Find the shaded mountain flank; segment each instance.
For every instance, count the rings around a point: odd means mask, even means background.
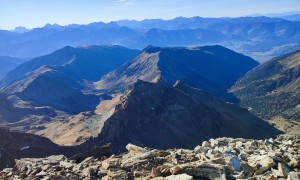
[[[0,70],[0,80],[11,70],[22,63],[26,61],[23,59],[17,58],[6,56],[0,56],[0,65],[1,63]]]
[[[88,149],[82,146],[75,146],[71,147],[65,146],[60,146],[54,143],[50,140],[44,137],[41,137],[33,134],[29,134],[17,132],[13,132],[6,129],[0,128],[0,170],[8,167],[11,168],[15,165],[15,159],[24,158],[45,158],[47,155],[49,159],[49,164],[57,158],[50,155],[64,155],[71,158],[75,161],[79,161],[79,162],[88,157],[92,157],[96,158],[104,156],[111,156],[111,149],[110,145],[105,145]]]
[[[93,46],[73,48],[73,47],[68,46],[51,53],[51,54],[35,58],[17,67],[8,73],[3,79],[0,83],[0,87],[3,88],[25,77],[25,76],[43,66],[62,66],[79,78],[91,81],[99,80],[101,76],[113,70],[118,67],[125,62],[135,56],[138,52],[137,50],[133,50],[118,46]]]
[[[299,107],[300,99],[300,51],[296,51],[296,52],[280,56],[260,65],[249,72],[236,83],[230,90],[240,101],[240,105],[251,110],[255,114],[262,118],[269,120],[277,116],[282,116],[288,119],[300,121]]]
[[[185,48],[164,48],[149,46],[135,58],[130,62],[104,76],[99,82],[95,83],[97,89],[107,92],[116,92],[124,90],[127,86],[133,84],[139,79],[150,82],[156,82],[159,78],[171,83],[172,83],[178,80],[190,86],[201,89],[213,94],[222,99],[228,101],[236,101],[233,97],[227,94],[227,89],[231,87],[235,82],[247,72],[259,64],[259,63],[249,57],[237,53],[221,46],[209,46]]]
[[[28,117],[30,115],[34,117],[43,116],[43,119],[48,119],[44,117],[46,114],[48,117],[52,117],[57,115],[54,109],[49,107],[34,107],[29,105],[31,104],[26,104],[16,97],[3,94],[0,93],[0,122],[2,126],[2,123],[10,122],[11,123],[21,121],[24,117]],[[40,122],[36,119],[34,120],[38,123]],[[19,102],[19,103],[16,102],[20,101]]]
[[[139,80],[126,90],[128,91],[120,99],[120,104],[116,106],[115,111],[111,117],[106,120],[98,137],[88,141],[84,144],[101,144],[111,142],[113,146],[113,150],[116,152],[124,151],[126,144],[131,143],[137,144],[154,148],[188,148],[193,147],[198,143],[211,138],[220,137],[266,138],[273,137],[281,132],[264,121],[248,113],[246,109],[243,109],[216,99],[211,95],[198,89],[195,89],[184,85],[178,81],[173,85],[161,80],[154,83]]]
[[[83,111],[94,110],[99,103],[100,102],[100,98],[93,94],[83,93],[82,88],[84,82],[79,78],[74,77],[74,75],[68,71],[63,67],[50,67],[44,66],[36,70],[31,73],[24,78],[9,86],[2,91],[7,94],[12,94],[17,96],[25,101],[29,101],[41,106],[49,106],[55,109],[67,112],[71,114],[75,114],[79,113]]]
[[[14,163],[14,159],[25,157],[43,157],[49,155],[62,153],[60,150],[59,146],[51,142],[49,139],[35,135],[21,133],[15,132],[10,132],[9,130],[0,128],[0,164],[0,169],[2,169],[7,167],[11,167]]]

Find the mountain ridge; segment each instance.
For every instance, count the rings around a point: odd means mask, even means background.
[[[159,79],[163,79],[173,84],[177,79],[193,87],[203,89],[222,98],[228,99],[232,98],[227,93],[227,88],[233,85],[234,82],[249,70],[258,65],[258,62],[246,56],[237,53],[221,46],[209,46],[185,48],[181,47],[163,48],[151,46],[148,46],[132,61],[104,76],[99,82],[95,83],[95,87],[100,90],[114,92],[115,90],[120,91],[124,90],[126,86],[134,83],[138,79],[139,79],[151,82]]]
[[[52,25],[48,25],[44,27],[33,29],[27,32],[19,33],[4,31],[0,32],[0,38],[9,43],[0,43],[0,55],[8,55],[18,57],[35,57],[50,53],[55,50],[68,45],[72,46],[98,44],[119,45],[140,50],[150,43],[156,46],[195,46],[211,44],[217,44],[224,45],[241,53],[243,53],[259,60],[263,60],[291,51],[286,47],[295,46],[299,46],[299,34],[300,24],[296,21],[290,21],[277,18],[261,17],[218,18],[206,18],[196,17],[186,18],[180,17],[173,20],[147,20],[139,22],[121,21],[111,22],[106,24],[101,22],[84,25],[70,25],[64,26]]]
[[[46,65],[51,66],[63,66],[68,69],[75,75],[83,79],[90,80],[90,81],[97,80],[104,74],[112,70],[122,64],[133,56],[139,51],[133,50],[118,46],[92,46],[75,48],[67,46],[63,48],[58,50],[57,50],[51,54],[35,58],[17,67],[8,73],[0,82],[0,86],[2,88],[19,80],[26,76],[29,73],[41,67]],[[109,61],[111,63],[106,63],[105,61]],[[81,65],[85,64],[85,66]]]

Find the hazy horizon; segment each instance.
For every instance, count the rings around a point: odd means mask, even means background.
[[[6,30],[12,30],[16,27],[22,26],[29,29],[43,26],[46,24],[58,24],[63,26],[70,24],[87,24],[95,22],[108,22],[122,20],[126,19],[131,20],[158,19],[173,19],[177,17],[192,17],[196,16],[205,17],[231,17],[254,16],[264,15],[269,16],[273,16],[297,13],[300,13],[300,1],[296,0],[277,1],[265,0],[246,0],[242,2],[237,0],[228,0],[209,2],[202,0],[187,0],[161,1],[155,0],[151,1],[143,0],[115,0],[111,1],[105,0],[101,1],[91,0],[84,1],[74,0],[66,0],[62,2],[56,1],[48,1],[38,2],[34,0],[23,1],[19,0],[0,0],[0,28]]]

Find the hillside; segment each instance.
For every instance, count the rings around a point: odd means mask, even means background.
[[[150,82],[154,82],[160,79],[166,80],[170,83],[174,83],[178,80],[190,86],[202,89],[215,95],[222,99],[230,101],[235,101],[227,93],[227,89],[233,85],[237,79],[259,64],[252,59],[220,46],[208,46],[188,48],[163,48],[148,46],[131,62],[126,64],[114,71],[104,76],[99,82],[95,83],[97,89],[107,92],[116,92],[124,90],[127,86],[135,83],[137,79],[139,79]]]
[[[240,105],[249,109],[255,114],[262,118],[269,120],[277,116],[281,116],[287,119],[299,121],[300,119],[299,109],[300,97],[300,52],[296,50],[296,52],[275,58],[255,68],[249,72],[236,83],[230,90],[237,98],[241,100]]]
[[[19,99],[18,97],[5,95],[0,93],[0,107],[1,105],[0,112],[0,120],[1,126],[5,125],[8,122],[12,123],[21,121],[25,118],[29,116],[35,117],[35,123],[39,124],[42,121],[46,121],[49,119],[42,116],[47,115],[48,117],[52,117],[56,115],[55,110],[49,107],[34,107],[29,103],[27,103]],[[22,127],[23,122],[21,122],[21,124],[16,126],[18,129]],[[31,123],[32,123],[32,119],[30,118],[29,118]],[[42,118],[37,118],[40,117]]]
[[[100,101],[100,97],[92,94],[85,94],[82,92],[83,86],[83,81],[72,74],[63,67],[50,67],[44,66],[29,74],[22,79],[3,89],[3,93],[7,94],[16,95],[20,98],[25,101],[29,101],[40,106],[49,106],[55,109],[67,112],[71,114],[74,114],[89,110],[93,111]]]

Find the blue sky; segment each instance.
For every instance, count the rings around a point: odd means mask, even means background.
[[[56,23],[63,25],[75,23],[78,24],[86,24],[92,22],[102,21],[106,22],[123,19],[135,19],[137,20],[158,18],[171,19],[180,16],[189,17],[193,16],[214,17],[233,17],[257,14],[282,13],[287,12],[300,12],[300,0],[0,0],[0,29],[12,29],[17,26],[23,26],[30,28],[42,26],[48,23]]]

